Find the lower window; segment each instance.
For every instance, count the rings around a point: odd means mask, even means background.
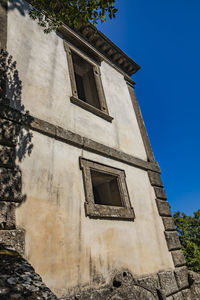
[[[80,165],[83,172],[83,178],[85,190],[85,194],[86,198],[85,205],[86,215],[90,217],[97,218],[112,218],[119,219],[134,220],[135,215],[132,207],[131,206],[126,183],[125,178],[125,171],[91,161],[80,157]]]

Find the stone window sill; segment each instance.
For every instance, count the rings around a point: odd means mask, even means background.
[[[76,105],[102,118],[109,122],[112,122],[113,118],[107,114],[91,105],[73,96],[71,96],[70,99],[71,102]]]

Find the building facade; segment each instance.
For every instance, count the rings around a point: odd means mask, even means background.
[[[161,171],[152,151],[135,93],[134,82],[130,76],[139,70],[139,66],[106,37],[92,26],[82,26],[76,32],[64,25],[59,31],[47,34],[28,16],[29,4],[24,1],[9,1],[7,8],[2,5],[0,16],[1,27],[0,32],[4,78],[1,88],[3,94],[1,108],[1,191],[1,242],[5,245],[13,247],[24,256],[41,276],[46,285],[60,298],[67,299],[97,299],[173,299],[190,299],[187,269],[160,175]]]

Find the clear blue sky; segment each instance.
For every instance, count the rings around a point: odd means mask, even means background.
[[[179,210],[191,215],[195,211],[200,208],[200,182],[199,178],[200,166],[200,54],[200,0],[116,0],[118,11],[116,19],[98,26],[99,29],[140,65],[142,69],[132,77],[136,82],[136,92],[155,156],[162,170],[162,177],[170,204],[173,212]]]

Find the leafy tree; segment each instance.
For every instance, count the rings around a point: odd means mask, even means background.
[[[179,236],[183,249],[183,250],[186,260],[187,265],[189,269],[197,272],[200,273],[200,209],[195,212],[194,211],[194,216],[187,216],[186,214],[178,212],[174,213],[173,217],[176,225]]]
[[[95,25],[99,22],[97,21],[105,22],[107,14],[110,19],[115,18],[117,10],[114,5],[116,0],[32,0],[30,1],[34,8],[30,12],[30,16],[39,23],[40,26],[44,27],[44,32],[47,33],[55,29],[60,26],[64,23],[68,25],[73,28],[77,28],[80,24],[87,24],[91,23]]]

